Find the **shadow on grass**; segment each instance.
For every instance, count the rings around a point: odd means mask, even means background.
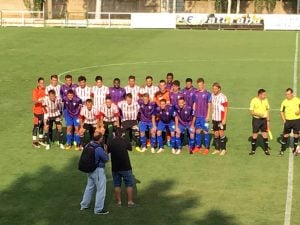
[[[74,157],[66,167],[61,170],[55,170],[49,167],[44,167],[34,174],[25,174],[7,189],[0,193],[0,224],[7,225],[57,225],[70,224],[74,225],[79,224],[103,224],[118,225],[122,224],[139,225],[172,225],[176,224],[213,225],[237,225],[236,219],[232,216],[228,215],[217,209],[212,209],[205,214],[206,211],[202,209],[200,198],[193,192],[188,190],[176,190],[175,186],[178,181],[170,179],[152,181],[153,183],[139,191],[135,190],[137,203],[140,205],[135,208],[120,207],[115,206],[113,199],[113,185],[110,171],[107,171],[107,191],[106,206],[110,210],[110,214],[104,216],[94,215],[92,209],[83,211],[79,211],[79,203],[81,199],[86,182],[86,175],[77,170],[77,163],[78,159]],[[135,178],[137,187],[143,184],[143,178]],[[189,212],[194,209],[199,209],[199,214]]]

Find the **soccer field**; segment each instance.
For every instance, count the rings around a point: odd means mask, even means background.
[[[0,225],[92,224],[169,225],[193,224],[198,225],[277,225],[284,224],[285,220],[288,179],[289,155],[278,156],[280,145],[276,140],[282,131],[279,109],[286,87],[299,87],[294,78],[296,36],[295,32],[216,31],[172,30],[65,29],[61,28],[43,29],[19,28],[0,28],[0,95],[1,125],[0,134],[1,146],[0,169]],[[31,145],[32,117],[31,91],[35,87],[37,78],[41,75],[48,81],[53,73],[63,75],[70,72],[74,77],[81,75],[87,76],[88,84],[92,85],[95,75],[102,74],[105,85],[111,86],[113,78],[119,77],[123,86],[127,83],[127,77],[132,74],[137,76],[138,85],[142,84],[146,75],[152,75],[156,82],[165,77],[167,72],[172,72],[184,84],[185,77],[191,77],[195,80],[199,77],[204,77],[208,90],[215,81],[220,82],[223,91],[228,97],[230,107],[227,121],[228,153],[225,157],[209,155],[190,154],[173,155],[168,151],[158,154],[130,152],[136,183],[135,192],[138,208],[116,207],[113,200],[113,187],[109,163],[107,166],[107,192],[106,205],[111,214],[104,216],[95,216],[92,210],[80,212],[79,205],[86,182],[85,175],[76,169],[80,153],[75,151],[67,151],[54,147],[49,151],[33,149]],[[271,157],[266,157],[260,147],[255,156],[249,156],[250,144],[248,139],[251,134],[251,118],[248,110],[250,99],[255,96],[259,88],[266,88],[271,108],[271,124],[274,140],[270,141]],[[290,224],[300,224],[300,191],[300,158],[295,156],[294,161],[292,212]]]

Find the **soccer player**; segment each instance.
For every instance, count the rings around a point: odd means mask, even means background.
[[[121,126],[123,130],[127,133],[131,142],[134,141],[134,145],[138,147],[138,143],[139,131],[137,118],[138,116],[139,108],[140,108],[138,103],[133,101],[132,98],[132,93],[127,93],[126,96],[125,100],[118,103],[118,106],[121,112]],[[139,148],[136,149],[139,150]]]
[[[176,107],[174,106],[178,105],[178,99],[183,98],[184,98],[184,96],[182,92],[180,90],[180,82],[177,80],[175,80],[174,82],[173,80],[172,91],[170,91],[170,102],[173,107]]]
[[[166,79],[166,87],[170,92],[171,90],[173,85],[173,81],[174,77],[173,73],[169,72],[168,74],[167,72]]]
[[[182,146],[181,135],[182,134],[187,131],[189,132],[189,149],[190,153],[191,153],[194,147],[195,129],[194,123],[195,123],[194,115],[194,111],[192,107],[185,104],[185,101],[183,97],[178,100],[178,104],[175,108],[176,115],[175,117],[175,121],[176,141],[177,151],[174,150],[176,149],[172,149],[172,153],[175,154],[180,154],[182,150]]]
[[[105,129],[105,143],[107,143],[108,138],[112,138],[113,133],[119,125],[119,111],[117,105],[115,105],[112,101],[110,96],[107,96],[104,104],[100,106],[100,124],[103,124]]]
[[[73,140],[74,140],[76,144],[74,146],[75,150],[79,150],[80,141],[79,128],[80,124],[79,123],[79,118],[80,110],[82,106],[82,102],[80,98],[77,97],[72,89],[67,90],[67,94],[63,99],[64,106],[65,110],[64,111],[64,116],[66,123],[67,128],[66,133],[66,140],[67,138],[65,149],[67,150],[71,149],[72,141]],[[73,134],[72,129],[74,126],[74,137]]]
[[[135,84],[135,76],[131,75],[128,78],[128,85],[124,87],[124,88],[126,92],[126,94],[129,93],[131,93],[133,98],[133,101],[137,101],[139,99],[140,93],[140,87]]]
[[[103,81],[102,76],[96,76],[95,79],[96,85],[91,88],[91,95],[93,98],[94,106],[99,110],[100,110],[100,106],[104,104],[105,102],[106,96],[110,95],[109,94],[109,88],[103,85]]]
[[[140,113],[140,120],[139,124],[140,136],[141,145],[142,149],[141,152],[145,152],[147,150],[146,147],[146,140],[147,140],[146,136],[146,132],[148,129],[151,134],[151,152],[155,154],[156,134],[156,120],[155,122],[156,108],[157,106],[155,102],[150,102],[150,98],[148,93],[144,93],[142,99],[137,100],[140,107],[139,111]]]
[[[283,154],[287,147],[288,137],[292,130],[293,130],[294,142],[294,146],[293,153],[296,154],[296,150],[299,143],[300,118],[300,99],[294,96],[293,89],[287,87],[286,91],[285,96],[286,94],[286,99],[282,102],[280,110],[281,117],[284,125],[283,134],[281,142],[281,146],[280,155],[284,155]]]
[[[32,92],[33,107],[33,111],[34,117],[33,122],[32,141],[33,147],[40,148],[39,141],[41,141],[43,138],[44,118],[44,112],[42,104],[45,96],[44,78],[40,77],[38,80],[37,86]]]
[[[109,90],[109,94],[111,97],[113,103],[117,105],[117,104],[125,99],[126,92],[124,88],[120,87],[120,80],[119,78],[115,78],[113,82],[113,87],[110,87]]]
[[[195,127],[196,131],[195,138],[196,143],[195,144],[195,148],[192,153],[198,152],[202,152],[201,150],[202,140],[202,132],[204,136],[204,140],[205,150],[202,153],[206,155],[209,154],[210,138],[209,129],[209,125],[211,109],[211,93],[206,90],[205,87],[204,79],[200,77],[197,81],[198,86],[198,90],[194,92],[194,98],[195,102],[193,108],[194,106],[196,120],[195,121]]]
[[[72,75],[68,74],[66,75],[65,76],[65,84],[61,85],[60,90],[60,95],[62,99],[67,96],[67,92],[70,90],[74,90],[73,91],[75,95],[76,89],[78,86],[77,84],[73,84],[72,81]]]
[[[46,114],[44,120],[45,125],[44,130],[45,134],[46,150],[50,150],[50,144],[49,129],[53,128],[53,123],[55,123],[58,137],[59,145],[61,149],[64,149],[63,140],[63,134],[61,121],[62,109],[62,103],[61,99],[56,96],[56,94],[55,90],[50,90],[48,93],[48,97],[45,98],[43,102],[43,106]]]
[[[78,79],[79,86],[76,89],[76,95],[82,100],[83,104],[84,104],[86,100],[91,98],[91,88],[87,86],[86,81],[86,77],[84,76],[79,76]]]
[[[211,154],[216,154],[220,153],[221,157],[222,156],[226,154],[226,145],[227,139],[225,135],[227,117],[228,109],[228,104],[227,97],[222,93],[221,92],[221,87],[219,83],[215,82],[212,86],[212,123],[214,135],[215,149],[215,151]]]
[[[187,105],[192,106],[193,108],[194,100],[193,102],[194,97],[193,97],[196,90],[197,89],[193,87],[193,80],[190,78],[188,78],[184,81],[186,82],[186,86],[185,87],[182,91],[183,94]]]
[[[170,104],[170,93],[168,89],[166,87],[166,81],[164,80],[160,80],[159,85],[159,91],[155,94],[154,99],[155,103],[159,106],[160,106],[160,101],[161,99],[165,99],[167,104]]]
[[[260,89],[259,88],[257,97],[255,97],[251,100],[250,105],[250,110],[252,117],[252,130],[253,132],[251,142],[251,150],[249,154],[250,155],[254,155],[256,150],[256,144],[258,136],[258,132],[261,131],[261,132],[263,139],[264,144],[263,149],[266,155],[270,155],[269,151],[268,140],[268,134],[267,134],[269,127],[270,116],[269,112],[270,108],[266,93],[266,90],[262,89]]]
[[[173,107],[171,105],[167,105],[165,99],[161,99],[160,102],[160,107],[158,107],[157,112],[158,121],[157,130],[157,139],[159,151],[158,149],[157,153],[160,153],[164,151],[164,147],[162,133],[167,131],[166,129],[170,130],[171,136],[171,144],[172,152],[175,152],[176,139],[175,136],[175,122],[174,118],[176,114]]]
[[[99,126],[99,117],[100,119],[99,111],[93,105],[93,100],[91,99],[87,99],[85,103],[85,105],[83,105],[80,111],[79,118],[80,127],[79,131],[80,139],[80,148],[83,149],[83,147],[86,143],[84,142],[84,138],[86,131],[88,131],[91,141],[93,137],[96,130]]]
[[[146,85],[142,88],[140,90],[140,94],[148,93],[150,98],[150,101],[153,101],[154,99],[155,94],[159,91],[159,88],[158,87],[153,85],[153,77],[151,76],[147,76],[146,79]]]
[[[61,86],[58,83],[58,77],[56,74],[52,75],[51,74],[50,80],[50,84],[46,87],[45,92],[47,96],[50,90],[54,90],[56,94],[56,98],[62,99],[61,98],[60,94],[60,90]]]

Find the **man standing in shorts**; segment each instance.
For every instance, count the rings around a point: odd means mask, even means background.
[[[122,206],[121,195],[121,185],[123,180],[125,184],[127,197],[127,207],[133,207],[136,205],[133,201],[133,188],[134,182],[132,173],[132,169],[129,157],[128,151],[132,151],[132,147],[130,143],[124,138],[125,134],[121,128],[117,128],[116,132],[116,136],[108,142],[108,151],[111,155],[112,173],[114,185],[114,193],[116,202],[118,206]]]

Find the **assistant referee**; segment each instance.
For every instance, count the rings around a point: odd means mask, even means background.
[[[269,148],[268,143],[269,145],[267,132],[269,128],[270,117],[269,112],[270,106],[267,98],[266,91],[267,90],[261,89],[258,90],[258,95],[251,100],[250,105],[250,110],[252,117],[252,128],[253,134],[252,132],[251,149],[249,155],[254,155],[256,150],[256,144],[259,131],[260,131],[263,138],[263,149],[266,155],[270,155]]]

